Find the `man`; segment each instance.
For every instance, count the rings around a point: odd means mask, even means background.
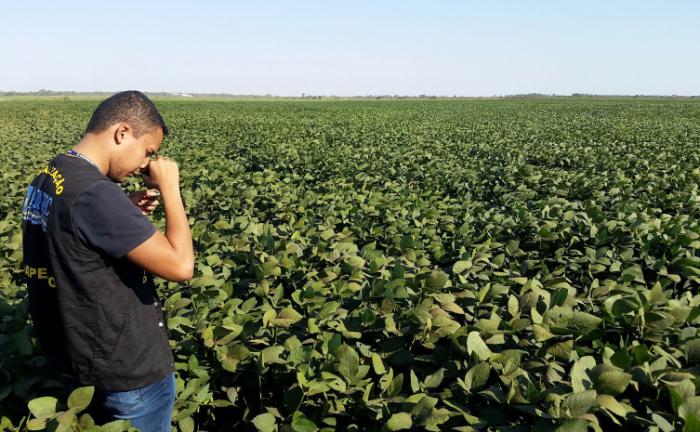
[[[142,431],[169,431],[175,394],[174,361],[169,345],[161,304],[155,291],[152,274],[171,281],[185,281],[192,277],[194,262],[192,239],[179,188],[178,164],[163,156],[152,160],[168,130],[154,104],[140,92],[129,91],[116,94],[99,103],[80,142],[66,153],[57,155],[40,171],[28,189],[22,209],[24,261],[27,278],[30,311],[37,337],[51,364],[58,372],[71,378],[73,385],[95,385],[95,401],[107,419],[128,419]],[[142,174],[145,182],[151,189],[127,196],[119,186],[128,176]],[[157,206],[156,188],[164,205],[166,228],[162,234],[145,215]]]

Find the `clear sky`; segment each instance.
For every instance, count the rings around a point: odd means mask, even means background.
[[[591,0],[371,1],[155,1],[0,1],[0,90],[32,91],[40,89],[86,91],[116,91],[128,89],[179,92],[221,92],[237,94],[316,95],[420,94],[482,96],[522,93],[672,94],[700,95],[700,1]]]

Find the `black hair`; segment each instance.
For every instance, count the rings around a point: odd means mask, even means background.
[[[86,128],[85,133],[98,133],[104,131],[112,125],[118,122],[123,122],[127,123],[132,127],[134,136],[137,138],[144,134],[149,132],[156,127],[161,127],[164,136],[168,134],[168,129],[162,117],[153,103],[147,96],[138,91],[131,90],[117,93],[102,101],[95,110]]]

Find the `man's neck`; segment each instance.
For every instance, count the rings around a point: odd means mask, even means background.
[[[109,167],[109,158],[101,148],[103,146],[98,142],[84,137],[73,149],[87,158],[95,164],[103,175],[107,174]]]

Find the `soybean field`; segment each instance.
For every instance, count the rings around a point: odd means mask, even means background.
[[[179,162],[183,195],[196,248],[196,273],[189,283],[158,282],[177,370],[177,397],[172,425],[179,431],[513,431],[700,431],[700,100],[651,98],[528,98],[488,100],[297,100],[277,101],[155,100],[170,130],[159,151]],[[20,210],[26,187],[47,160],[77,144],[98,100],[0,100],[0,430],[127,430],[124,421],[100,427],[91,420],[89,387],[70,394],[52,377],[29,321],[22,253]],[[162,207],[151,216],[156,226],[165,227]],[[127,191],[144,188],[135,177],[125,184]]]

